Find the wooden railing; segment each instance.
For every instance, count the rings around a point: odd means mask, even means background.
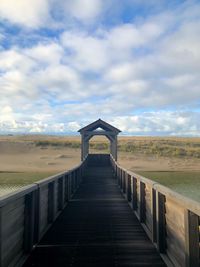
[[[162,185],[123,168],[111,157],[111,163],[119,185],[123,193],[142,225],[152,242],[153,242],[168,266],[191,267],[200,267],[200,203],[185,197]]]
[[[75,168],[69,171],[58,174],[22,188],[22,189],[0,198],[0,267],[14,267],[21,266],[31,251],[40,240],[44,234],[55,220],[61,211],[75,192],[81,181],[85,166],[87,164],[85,159],[85,161]]]
[[[168,266],[193,267],[200,267],[200,248],[199,244],[200,236],[200,203],[196,202],[181,195],[151,180],[134,173],[123,168],[110,156],[112,166],[119,185],[123,193],[142,225],[149,237],[155,245]],[[57,217],[73,195],[80,184],[87,162],[87,158],[81,165],[69,171],[61,173],[25,187],[20,190],[0,198],[0,267],[14,267],[21,266],[31,251],[39,241]]]

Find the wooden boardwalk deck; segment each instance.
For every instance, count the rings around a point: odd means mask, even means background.
[[[144,231],[138,220],[122,195],[115,179],[113,178],[111,166],[104,163],[98,162],[92,162],[88,168],[82,183],[75,195],[55,222],[45,235],[24,265],[24,267],[36,266],[37,267],[58,267],[63,266],[78,267],[101,267],[152,266],[166,266],[155,248]]]

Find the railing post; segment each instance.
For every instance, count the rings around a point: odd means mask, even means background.
[[[123,184],[122,189],[123,193],[126,193],[126,173],[123,169],[122,174],[123,180]]]
[[[3,239],[2,235],[3,233],[2,234],[3,229],[1,228],[3,228],[2,221],[2,207],[0,207],[0,266],[3,266],[3,250],[2,252],[3,249],[2,248],[4,240]]]
[[[120,188],[122,189],[123,182],[122,173],[122,169],[120,169]]]
[[[69,173],[68,179],[68,183],[69,197],[69,201],[71,199],[72,191],[72,173]]]
[[[40,238],[39,234],[40,236],[40,189],[39,186],[35,192],[34,191],[35,197],[35,223],[34,221],[35,226],[34,237],[34,241],[35,245],[39,240]]]
[[[137,179],[134,177],[132,177],[132,204],[133,210],[137,210]]]
[[[63,177],[62,177],[58,179],[58,210],[62,210],[64,206],[64,181]]]
[[[24,214],[25,218],[24,225],[24,251],[27,253],[31,251],[33,247],[34,241],[34,235],[35,209],[35,205],[34,192],[31,192],[25,196],[25,209]]]
[[[69,177],[66,173],[65,175],[65,202],[68,202],[69,198],[69,182],[68,181]]]
[[[145,185],[144,183],[140,181],[140,222],[143,223],[145,222],[146,218],[146,213],[145,198]]]
[[[156,211],[156,191],[153,187],[152,190],[152,199],[151,203],[152,217],[152,240],[154,243],[157,242],[157,226]]]
[[[165,212],[165,202],[166,200],[164,195],[159,192],[157,192],[156,198],[157,204],[156,202],[157,210],[157,243],[158,249],[160,253],[165,253],[166,249],[166,229]]]
[[[127,193],[127,198],[128,202],[131,202],[131,175],[127,174],[127,191],[126,189]]]
[[[55,215],[55,191],[54,193],[55,189],[55,182],[50,182],[48,185],[48,223],[52,223],[54,221]]]
[[[199,223],[199,216],[188,210],[186,210],[185,213],[185,228],[186,256],[186,266],[189,267],[199,267],[200,265],[200,235],[199,230],[200,232]]]
[[[118,184],[120,187],[120,170],[118,166],[117,168],[117,176]]]

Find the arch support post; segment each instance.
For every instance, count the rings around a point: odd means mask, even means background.
[[[110,135],[109,139],[111,144],[110,147],[110,153],[117,162],[117,136],[113,136],[111,137]]]

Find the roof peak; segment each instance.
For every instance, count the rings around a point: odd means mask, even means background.
[[[101,128],[104,130],[111,131],[116,134],[117,134],[122,131],[118,129],[110,124],[106,122],[100,118],[99,119],[95,121],[80,129],[78,132],[82,133],[86,131],[93,131],[98,128],[100,127]]]

